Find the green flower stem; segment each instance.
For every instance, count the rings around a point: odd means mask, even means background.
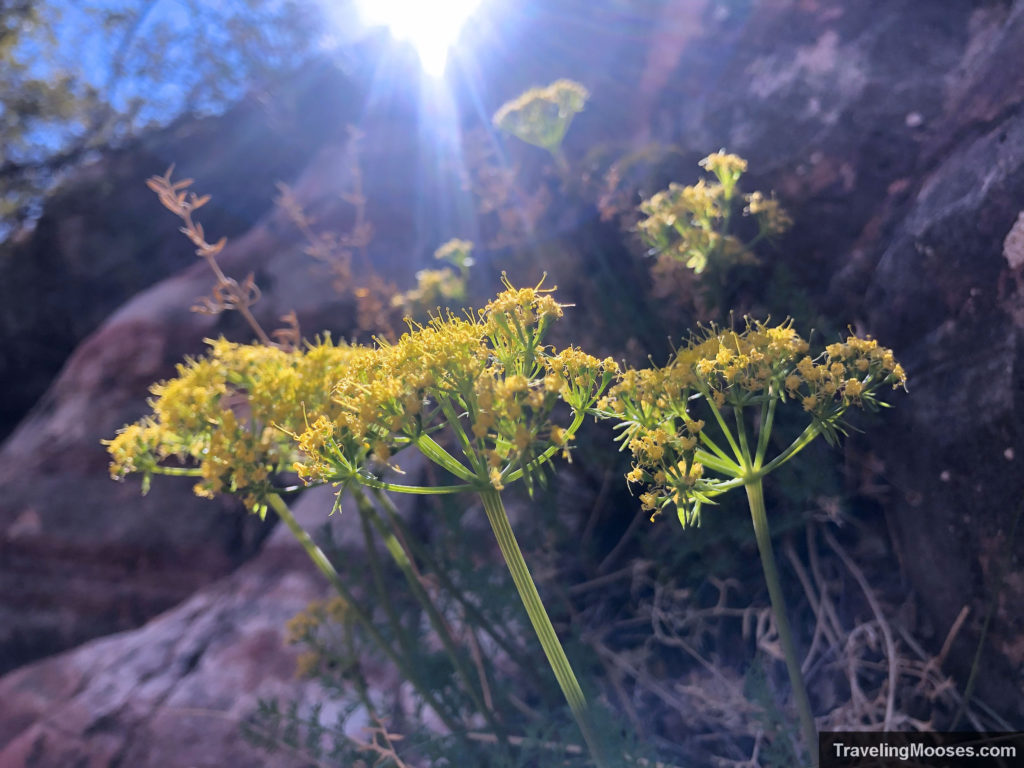
[[[415,486],[385,482],[367,474],[360,473],[358,480],[360,484],[376,490],[384,490],[399,493],[422,495],[439,495],[452,494],[474,490],[475,486],[464,484],[440,486]]]
[[[558,170],[563,177],[563,179],[567,178],[570,171],[570,166],[566,156],[561,147],[561,137],[558,143],[552,147],[548,147],[548,150],[556,164]]]
[[[539,466],[550,459],[560,450],[564,450],[563,446],[551,446],[525,466],[531,469]],[[574,419],[566,430],[566,440],[572,437],[583,423],[587,412],[582,409],[574,411]],[[507,484],[519,479],[524,476],[524,468],[520,468],[502,476],[503,482]]]
[[[746,427],[744,422],[743,411],[742,407],[734,407],[733,410],[737,427],[737,434],[740,446],[740,455],[742,458],[741,467],[746,471],[752,468],[753,460],[749,450]]]
[[[312,561],[340,596],[346,601],[348,610],[355,620],[362,626],[376,646],[395,664],[401,674],[413,684],[424,701],[434,710],[445,725],[453,732],[459,731],[459,726],[449,714],[433,692],[417,684],[417,679],[403,658],[379,632],[346,586],[329,560],[294,517],[287,505],[278,494],[268,494],[267,502],[285,524]]]
[[[476,475],[457,460],[427,434],[419,434],[415,441],[419,450],[429,459],[462,480],[472,483],[477,480]]]
[[[727,474],[739,475],[742,471],[741,467],[731,458],[707,435],[705,430],[700,430],[699,435],[700,441],[705,445],[724,462],[725,470]]]
[[[154,474],[159,474],[169,476],[202,477],[202,470],[197,467],[168,467],[157,465],[150,468],[149,471]]]
[[[512,530],[499,493],[494,489],[479,491],[487,516],[515,585],[554,674],[578,724],[596,765],[600,768],[606,768],[607,764],[603,758],[590,720],[589,707],[540,597]]]
[[[775,410],[777,405],[778,399],[770,394],[769,399],[762,407],[757,449],[755,454],[753,468],[758,471],[761,468],[768,445],[771,431],[773,426]]]
[[[365,551],[377,600],[383,608],[393,635],[397,640],[401,652],[406,659],[414,658],[414,641],[402,624],[391,597],[391,591],[385,583],[380,559],[373,538],[369,517],[372,507],[366,496],[357,489],[353,496],[360,514]]]
[[[724,253],[726,239],[730,230],[730,223],[732,215],[733,207],[731,203],[735,185],[734,181],[732,187],[722,184],[725,195],[725,208],[723,212],[723,218],[721,227],[717,230],[721,236],[716,239],[714,249],[708,260],[712,264],[716,266],[721,263],[721,257]],[[724,282],[725,274],[725,270],[721,270],[720,282]],[[709,223],[708,229],[714,229]],[[724,287],[723,284],[718,287]]]
[[[450,400],[446,397],[439,397],[439,403],[446,420],[451,427],[453,432],[458,439],[464,453],[472,465],[475,454],[471,447],[471,443]],[[474,470],[478,470],[478,467],[473,467]]]
[[[696,461],[710,468],[731,476],[742,475],[742,469],[730,460],[726,459],[725,460],[699,449],[694,452],[694,457]]]
[[[759,477],[745,485],[759,552],[788,673],[797,707],[805,747],[814,765],[817,766],[817,733],[797,654],[794,645],[770,535],[763,495],[762,481]]]
[[[544,691],[544,683],[535,668],[495,625],[467,598],[464,592],[453,582],[446,569],[440,566],[427,549],[422,546],[402,519],[390,498],[379,490],[373,489],[374,497],[385,514],[391,527],[400,534],[411,554],[424,563],[427,569],[437,577],[441,585],[462,607],[467,618],[482,629],[528,675],[532,678],[540,691]]]
[[[441,640],[449,659],[464,682],[465,687],[478,711],[482,713],[491,729],[495,732],[501,742],[507,744],[507,734],[503,726],[497,719],[494,712],[486,705],[481,692],[474,683],[475,676],[466,663],[464,654],[459,652],[447,623],[441,615],[430,596],[423,587],[407,553],[393,531],[388,528],[365,496],[358,494],[357,500],[364,522],[372,526],[383,539],[387,550],[403,574],[414,596],[424,609],[434,631]]]
[[[787,462],[815,439],[821,431],[817,424],[812,423],[780,454],[774,459],[766,465],[758,469],[756,473],[757,478],[764,477],[775,469]]]
[[[705,400],[708,403],[719,426],[734,453],[736,460],[742,465],[742,452],[715,403],[712,395],[707,392],[701,392]]]

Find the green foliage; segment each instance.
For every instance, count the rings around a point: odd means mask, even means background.
[[[744,694],[755,707],[755,716],[763,729],[763,741],[759,750],[760,764],[766,768],[784,768],[801,763],[801,757],[794,752],[792,745],[792,725],[790,717],[779,706],[776,695],[771,687],[762,657],[758,655],[748,669],[743,682]]]
[[[435,251],[434,258],[449,265],[439,269],[423,270],[416,273],[417,284],[415,288],[393,298],[393,304],[402,308],[406,316],[420,322],[428,322],[431,312],[440,312],[442,307],[449,308],[461,308],[468,302],[467,286],[470,269],[475,262],[472,256],[473,242],[461,239],[451,239]]]
[[[232,3],[207,3],[191,0],[176,5],[147,0],[19,0],[0,9],[0,220],[22,218],[61,174],[94,153],[123,143],[146,128],[167,124],[182,115],[216,113],[237,101],[246,89],[295,67],[309,55],[317,26],[316,6],[303,0],[242,0]]]

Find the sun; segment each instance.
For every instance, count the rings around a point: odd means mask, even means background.
[[[479,4],[480,0],[384,0],[357,0],[357,8],[363,20],[369,26],[386,26],[394,39],[407,42],[416,50],[424,72],[433,77],[441,77],[444,73],[450,48],[454,45],[464,25]]]

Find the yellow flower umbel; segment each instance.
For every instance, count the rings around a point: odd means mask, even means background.
[[[272,483],[280,472],[294,468],[308,484],[327,483],[422,494],[477,492],[529,617],[598,766],[604,766],[589,719],[586,701],[541,601],[510,526],[499,492],[519,478],[532,490],[559,451],[565,455],[577,429],[619,371],[613,360],[599,360],[573,347],[556,353],[542,342],[550,323],[562,316],[563,307],[542,287],[517,289],[506,281],[506,289],[475,316],[438,315],[423,326],[410,321],[408,332],[392,344],[344,347],[321,343],[302,351],[214,342],[209,356],[180,366],[178,377],[154,387],[153,415],[124,429],[109,445],[116,478],[131,472],[185,474],[200,478],[195,490],[203,496],[225,491],[242,495],[253,510],[272,506],[364,626],[373,629],[368,617],[359,611],[332,565],[292,516]],[[374,467],[410,444],[456,479],[452,485],[427,487],[394,484],[379,479]],[[557,423],[553,408],[561,398],[572,408],[571,422]],[[443,255],[467,261],[469,251],[459,244]],[[434,438],[445,432],[453,451]],[[366,498],[355,488],[356,505],[365,506]],[[433,697],[428,688],[419,689],[428,702]]]
[[[152,414],[125,428],[108,443],[113,477],[142,472],[147,484],[152,473],[196,476],[196,493],[206,497],[223,491],[243,496],[251,508],[258,508],[275,475],[295,469],[307,483],[352,482],[382,487],[371,467],[413,443],[467,484],[458,488],[495,487],[525,476],[530,488],[556,452],[564,452],[587,411],[609,384],[618,368],[612,360],[599,361],[572,347],[557,354],[541,341],[550,322],[562,315],[562,308],[544,288],[514,289],[510,285],[475,317],[437,316],[425,325],[415,325],[395,343],[370,346],[334,345],[328,340],[297,351],[211,340],[209,355],[180,364],[177,377],[153,386]],[[444,429],[452,434],[465,463],[447,454],[433,438]],[[572,423],[554,423],[552,409],[562,396],[575,409]]]
[[[336,416],[314,420],[298,439],[307,458],[298,465],[301,477],[316,482],[360,482],[416,492],[411,488],[378,483],[364,469],[368,458],[383,445],[390,452],[413,443],[430,458],[467,485],[450,488],[499,487],[522,477],[531,491],[555,452],[564,451],[586,413],[611,382],[618,366],[611,360],[601,361],[573,348],[556,353],[543,345],[543,336],[550,323],[562,315],[562,307],[542,288],[517,289],[510,285],[475,317],[437,316],[425,325],[415,325],[393,345],[382,344],[366,353],[359,366],[337,380],[331,390]],[[551,413],[561,397],[575,410],[572,423],[556,424]],[[461,459],[445,451],[433,438],[443,430],[451,434]]]
[[[493,122],[495,126],[527,143],[546,150],[565,168],[565,161],[561,151],[561,144],[575,115],[582,111],[589,96],[587,89],[576,81],[560,79],[547,86],[530,89],[515,99],[504,104],[494,115]]]
[[[441,307],[457,308],[465,305],[467,297],[467,286],[470,268],[474,262],[472,255],[473,243],[463,239],[452,239],[443,244],[434,253],[434,258],[450,265],[439,269],[422,270],[416,273],[417,284],[415,288],[404,293],[395,295],[392,299],[393,306],[400,307],[409,318],[424,319]]]
[[[557,452],[565,454],[576,430],[617,374],[615,361],[597,359],[573,347],[556,353],[542,343],[546,329],[564,310],[542,287],[517,289],[506,281],[506,289],[474,317],[437,316],[425,325],[410,324],[410,330],[393,345],[380,345],[333,386],[334,418],[320,417],[298,439],[308,458],[300,465],[300,474],[312,481],[353,483],[407,493],[452,493],[467,490],[478,494],[520,596],[555,675],[599,766],[604,765],[589,719],[586,701],[541,601],[510,526],[499,492],[520,478],[531,491]],[[414,444],[422,454],[458,480],[453,485],[425,488],[383,482],[365,470],[366,454],[379,444],[392,449]],[[573,409],[569,424],[557,424],[552,411],[561,397]],[[434,438],[441,433],[448,433],[453,451]]]
[[[112,459],[111,474],[118,480],[133,472],[142,472],[146,489],[153,473],[196,476],[196,494],[208,497],[223,491],[239,495],[251,510],[264,512],[263,497],[272,490],[271,477],[291,469],[299,454],[291,434],[304,428],[307,413],[321,414],[337,410],[329,397],[334,381],[366,354],[365,348],[333,345],[328,339],[300,351],[287,351],[271,346],[234,344],[221,339],[210,342],[210,354],[178,366],[178,377],[153,386],[152,414],[120,431],[107,445]]]
[[[750,320],[741,332],[712,328],[678,351],[666,367],[626,371],[599,406],[604,416],[618,420],[624,446],[633,453],[635,464],[629,482],[645,484],[650,495],[644,507],[656,512],[674,506],[684,528],[699,522],[701,504],[755,476],[760,477],[791,458],[819,433],[832,443],[842,430],[842,417],[850,406],[873,409],[883,404],[876,399],[881,388],[905,386],[906,376],[892,353],[874,340],[850,337],[843,343],[830,345],[814,359],[808,355],[809,345],[787,322],[773,327]],[[765,455],[776,406],[783,401],[794,401],[809,415],[810,424],[795,444],[767,463]],[[750,443],[744,411],[751,406],[762,411]],[[736,427],[726,425],[727,410],[734,411]],[[694,466],[704,467],[695,476]]]
[[[757,263],[752,249],[762,240],[779,235],[791,226],[791,220],[774,198],[767,198],[760,192],[744,195],[739,194],[738,181],[747,168],[747,162],[738,156],[720,151],[703,158],[699,163],[715,180],[701,179],[696,184],[686,186],[674,183],[643,202],[639,209],[644,216],[637,225],[637,231],[664,268],[674,262],[680,262],[699,276],[707,270],[720,271],[738,263]],[[759,232],[749,241],[743,242],[731,232],[731,222],[736,210],[744,202],[743,214],[756,217]]]
[[[655,515],[673,507],[683,528],[699,523],[701,507],[731,489],[745,487],[759,550],[807,748],[815,749],[816,732],[792,639],[772,548],[762,490],[762,478],[795,456],[820,433],[833,443],[843,430],[843,416],[850,407],[874,409],[885,404],[877,398],[883,389],[905,387],[907,377],[891,351],[873,340],[851,336],[811,358],[808,344],[788,323],[772,326],[748,320],[742,332],[712,327],[680,350],[665,367],[626,371],[599,404],[599,413],[618,422],[623,446],[631,451],[634,462],[627,482],[645,487],[639,498],[643,509]],[[795,402],[810,423],[789,446],[769,460],[766,454],[778,403]]]

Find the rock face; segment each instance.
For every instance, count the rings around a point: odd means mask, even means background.
[[[133,627],[184,599],[202,585],[228,572],[254,553],[268,529],[227,498],[211,502],[194,498],[188,481],[163,483],[150,495],[140,496],[137,480],[118,485],[108,479],[106,451],[100,442],[145,412],[149,386],[172,375],[183,357],[202,353],[204,337],[252,338],[237,312],[211,316],[191,312],[189,308],[212,290],[212,278],[206,265],[189,254],[190,267],[134,296],[76,349],[51,387],[0,449],[0,672],[95,637]],[[240,279],[252,271],[264,295],[253,311],[268,330],[279,326],[281,316],[293,309],[306,332],[331,331],[341,339],[355,326],[353,306],[336,292],[320,267],[304,251],[304,244],[283,211],[275,208],[228,246],[218,259],[225,272]],[[319,215],[352,214],[338,196],[351,187],[351,144],[344,138],[317,148],[315,158],[292,184],[299,202]],[[413,192],[396,172],[367,179],[367,194],[379,202],[375,213],[394,227],[380,227],[370,256],[386,267],[391,257],[413,251]],[[415,166],[415,156],[396,147],[391,128],[384,126],[362,148],[367,164]],[[153,198],[155,218],[174,222],[145,188],[133,194]],[[321,87],[344,92],[346,82],[336,74],[329,86],[319,81]],[[193,250],[179,233],[170,238],[185,255]],[[207,231],[214,240],[220,234],[207,224]],[[232,164],[251,161],[236,156]]]
[[[292,180],[328,138],[340,136],[346,120],[351,120],[361,99],[351,84],[329,66],[320,66],[251,97],[222,117],[185,121],[144,137],[75,174],[51,195],[32,231],[0,246],[0,387],[0,437],[6,436],[40,397],[78,343],[95,330],[110,313],[141,290],[191,264],[195,256],[180,242],[177,223],[141,185],[146,178],[176,164],[178,178],[194,177],[213,198],[202,214],[209,231],[233,238],[254,226],[272,205],[276,182]]]
[[[867,441],[851,440],[850,450],[878,457],[890,492],[883,503],[894,528],[902,575],[919,596],[940,644],[964,605],[972,615],[946,663],[961,681],[969,674],[985,616],[992,611],[985,662],[980,670],[983,689],[1019,724],[1024,713],[1020,695],[1024,629],[1018,607],[1022,600],[1019,532],[1010,540],[1024,495],[1022,452],[1024,277],[1018,257],[1004,251],[1004,242],[1024,203],[1024,85],[1009,73],[1007,52],[1024,44],[1024,4],[985,1],[954,7],[908,1],[887,4],[884,10],[827,2],[756,2],[742,8],[706,3],[702,13],[675,7],[686,24],[665,24],[655,38],[643,79],[658,95],[634,95],[650,136],[698,154],[723,145],[749,159],[754,185],[776,189],[797,221],[778,254],[812,298],[815,309],[839,327],[850,323],[889,344],[907,364],[911,390]]]
[[[1019,696],[1024,666],[1024,620],[1019,609],[1024,597],[1019,558],[1024,438],[1020,427],[1024,396],[1024,273],[1004,242],[1024,204],[1024,124],[1019,107],[1024,94],[1003,83],[990,61],[969,62],[964,83],[948,100],[961,125],[947,125],[932,147],[917,196],[878,259],[867,295],[867,314],[873,328],[907,346],[911,374],[920,384],[913,389],[913,408],[899,414],[887,436],[888,470],[902,500],[892,511],[900,533],[902,564],[939,626],[951,626],[962,606],[970,606],[978,619],[993,611],[996,654],[982,668],[987,683],[1009,700]],[[986,36],[993,52],[1024,44],[1024,14],[1018,6],[998,34]],[[978,640],[973,636],[954,648],[955,658],[967,666]],[[962,137],[950,145],[951,135]]]
[[[56,658],[26,666],[6,676],[0,685],[0,766],[101,766],[124,765],[153,768],[171,765],[202,768],[232,765],[298,766],[303,763],[257,749],[243,740],[241,725],[262,698],[280,697],[285,702],[325,695],[312,684],[295,679],[295,654],[285,647],[284,623],[325,593],[326,582],[283,528],[269,539],[259,558],[139,629],[92,642]],[[331,501],[320,496],[296,506],[296,516],[312,527],[324,517],[323,506]]]
[[[186,271],[133,298],[77,349],[48,393],[0,449],[0,581],[4,596],[0,609],[0,668],[5,670],[96,636],[132,627],[183,599],[204,583],[223,574],[252,554],[268,529],[227,499],[204,503],[192,495],[189,482],[162,484],[159,492],[141,498],[137,481],[114,485],[106,475],[107,455],[99,441],[144,413],[146,393],[153,382],[171,376],[184,355],[201,353],[204,338],[221,335],[246,337],[237,317],[199,315],[187,309],[212,286],[205,264],[196,264]],[[272,329],[288,307],[318,328],[331,327],[323,315],[346,317],[329,285],[309,280],[309,261],[298,246],[272,233],[289,231],[278,213],[231,244],[221,260],[226,272],[243,276],[250,269],[274,287],[257,309],[261,320]]]
[[[861,440],[853,444],[878,456],[891,491],[885,509],[897,532],[900,568],[928,611],[940,641],[965,605],[973,618],[949,657],[949,669],[967,678],[985,615],[993,610],[994,649],[980,669],[987,695],[1005,703],[1017,723],[1024,714],[1019,697],[1024,625],[1014,608],[1024,598],[1010,535],[1021,507],[1024,436],[1019,428],[1024,391],[1020,272],[1004,256],[1003,242],[1020,212],[1024,191],[1024,93],[1019,82],[1006,82],[1003,54],[1024,43],[1024,9],[1020,4],[984,3],[953,9],[899,2],[887,8],[884,18],[868,18],[851,8],[777,14],[772,23],[807,31],[795,54],[746,63],[749,114],[732,123],[731,133],[742,143],[746,132],[754,158],[766,151],[773,166],[790,146],[796,169],[773,182],[782,195],[804,200],[796,212],[795,248],[804,248],[803,261],[828,281],[820,311],[849,319],[894,347],[907,365],[911,395],[900,402],[868,448]],[[787,122],[763,119],[764,100],[785,104],[791,116]]]
[[[578,4],[521,14],[508,28],[508,47],[485,50],[481,65],[492,107],[524,86],[562,76],[578,77],[595,95],[573,128],[572,141],[671,145],[688,162],[722,146],[749,158],[752,187],[775,189],[797,222],[778,255],[820,316],[875,334],[907,365],[911,389],[868,442],[851,440],[850,453],[875,457],[888,493],[882,500],[899,556],[898,568],[935,630],[925,642],[936,652],[963,605],[972,612],[945,664],[963,683],[991,611],[978,691],[1018,728],[1024,720],[1020,673],[1024,659],[1020,530],[1009,539],[1021,509],[1024,450],[1024,277],[1018,252],[1004,253],[1004,241],[1024,205],[1024,86],[1013,65],[1024,44],[1024,4],[999,1],[949,4],[894,0],[881,6],[820,0],[758,0],[744,4],[676,0],[639,24],[627,40],[610,32],[627,14],[601,25],[581,23]],[[6,668],[102,633],[126,629],[174,603],[253,552],[261,534],[229,508],[191,499],[186,483],[139,500],[135,488],[109,484],[98,439],[142,412],[145,388],[210,334],[241,331],[229,317],[216,321],[185,310],[210,284],[199,265],[166,280],[130,302],[78,348],[43,401],[0,450],[0,656]],[[250,694],[260,686],[247,673],[217,678],[216,668],[251,670],[247,657],[262,659],[284,686],[284,659],[269,652],[274,622],[317,588],[302,569],[271,546],[236,574],[143,628],[19,670],[0,680],[0,765],[71,765],[71,755],[100,755],[92,765],[128,764],[171,728],[170,710],[151,720],[160,700],[229,711],[220,696]],[[380,259],[436,246],[444,206],[421,185],[396,182],[422,159],[407,144],[414,115],[398,110],[380,118],[364,163],[370,198],[388,201],[374,214]],[[260,316],[270,322],[294,306],[308,328],[348,328],[352,310],[310,274],[288,225],[274,213],[232,243],[223,260],[233,275],[254,270],[265,294]],[[328,142],[311,163],[300,186],[308,201],[324,200],[344,188],[345,146]],[[205,744],[218,765],[246,762],[226,732],[214,729]],[[561,221],[561,234],[585,242],[603,230],[591,219]],[[504,66],[507,52],[528,39],[535,55],[522,69]],[[99,706],[119,657],[138,654],[120,673],[128,681]],[[257,595],[265,588],[275,600],[256,604],[266,621],[228,593]],[[73,725],[65,742],[46,715],[60,705]],[[148,692],[144,680],[158,655],[168,674]],[[172,752],[163,755],[164,766],[207,765]],[[426,220],[432,236],[400,235]],[[101,721],[82,713],[92,708],[111,717]]]

